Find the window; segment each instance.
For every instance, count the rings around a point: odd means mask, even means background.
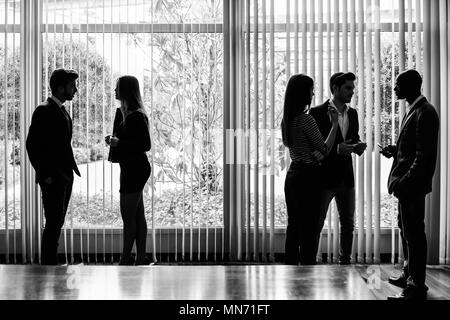
[[[88,228],[121,227],[118,199],[120,167],[106,161],[108,150],[104,143],[104,136],[111,133],[113,119],[118,103],[114,98],[115,82],[120,75],[133,74],[139,79],[146,109],[151,120],[152,152],[148,155],[152,165],[152,175],[145,190],[145,204],[148,220],[154,228],[222,227],[222,148],[217,143],[222,131],[223,42],[222,31],[223,6],[221,1],[74,1],[48,1],[44,2],[44,30],[42,35],[44,46],[43,99],[48,95],[48,78],[53,70],[60,67],[73,68],[80,73],[78,94],[71,105],[70,110],[74,124],[73,149],[83,177],[75,180],[71,206],[65,226]]]
[[[20,205],[21,193],[20,166],[20,149],[21,145],[20,140],[21,124],[20,99],[20,1],[0,1],[0,90],[0,153],[1,157],[0,162],[0,229],[12,230],[14,233],[14,246],[15,244],[15,230],[21,228],[21,209]]]

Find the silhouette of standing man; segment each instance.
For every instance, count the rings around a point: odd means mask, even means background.
[[[390,283],[403,288],[402,292],[395,296],[388,297],[388,299],[413,300],[422,300],[426,299],[428,289],[425,284],[426,272],[427,241],[425,231],[424,217],[425,213],[425,195],[432,191],[432,181],[436,164],[438,142],[439,120],[436,110],[421,93],[422,79],[419,73],[414,70],[407,70],[399,75],[396,80],[395,93],[398,99],[406,99],[409,105],[408,111],[402,121],[396,145],[390,145],[383,148],[381,153],[388,158],[393,156],[394,160],[388,180],[388,192],[398,198],[398,206],[399,214],[398,221],[401,232],[402,244],[405,257],[405,264],[401,276],[388,278]]]
[[[350,264],[353,237],[354,223],[355,201],[354,174],[351,153],[361,156],[366,148],[366,143],[360,141],[358,115],[357,110],[348,106],[354,94],[356,76],[350,72],[339,72],[332,75],[330,79],[330,89],[333,97],[321,105],[311,109],[310,114],[315,119],[323,137],[327,136],[332,125],[326,110],[333,107],[338,113],[339,126],[334,144],[329,155],[322,161],[321,172],[321,182],[318,232],[315,247],[317,253],[320,234],[324,225],[329,205],[334,197],[337,205],[341,229],[340,242],[339,264],[344,265]]]
[[[33,114],[26,142],[27,151],[31,163],[36,172],[36,181],[41,188],[45,219],[45,226],[42,238],[42,248],[41,265],[57,265],[58,261],[57,256],[58,242],[71,195],[74,177],[73,172],[80,176],[78,168],[75,161],[71,144],[72,134],[72,121],[63,104],[66,101],[71,101],[77,91],[76,82],[78,75],[74,70],[56,69],[50,77],[50,87],[53,94],[47,100],[36,108]]]

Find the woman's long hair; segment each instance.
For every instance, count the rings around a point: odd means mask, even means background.
[[[310,90],[314,87],[314,82],[312,78],[303,74],[298,74],[291,76],[288,82],[285,94],[284,106],[282,123],[281,124],[283,144],[287,147],[293,146],[289,132],[289,128],[292,121],[298,114],[305,111],[306,108],[311,102]]]
[[[129,112],[138,111],[145,113],[145,111],[140,92],[139,83],[136,77],[127,75],[125,76],[121,76],[117,81],[117,86],[119,91],[119,95],[120,99],[127,102],[128,110]]]

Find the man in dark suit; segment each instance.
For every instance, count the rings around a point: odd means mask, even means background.
[[[354,174],[351,154],[354,153],[361,155],[366,148],[366,144],[360,141],[358,117],[357,110],[346,105],[351,101],[354,92],[356,76],[352,72],[344,73],[340,72],[332,75],[330,79],[330,87],[332,94],[332,99],[328,100],[323,104],[311,109],[310,113],[315,119],[322,135],[325,139],[328,135],[331,128],[331,122],[327,113],[329,108],[334,108],[338,111],[339,119],[339,126],[335,141],[329,156],[322,160],[321,173],[321,180],[322,184],[320,198],[319,223],[317,235],[317,240],[315,245],[317,250],[321,231],[323,227],[330,202],[334,198],[336,201],[341,227],[339,264],[349,264],[351,260],[351,253],[353,237],[354,223],[355,201]]]
[[[76,82],[78,74],[72,70],[57,69],[52,74],[50,80],[50,87],[53,94],[45,102],[37,107],[34,111],[26,142],[26,147],[30,161],[36,173],[36,181],[41,188],[45,219],[45,226],[42,239],[41,265],[57,265],[57,256],[58,242],[65,218],[69,201],[71,196],[73,180],[73,172],[80,176],[78,168],[75,161],[71,144],[72,134],[72,121],[63,104],[66,101],[71,101],[77,91]]]
[[[390,145],[383,148],[381,152],[386,158],[395,157],[388,180],[388,192],[398,198],[399,215],[398,220],[401,233],[402,245],[405,257],[405,262],[402,274],[398,277],[389,278],[390,283],[403,288],[402,292],[396,296],[387,297],[390,299],[426,299],[427,288],[425,284],[427,247],[424,219],[425,213],[425,195],[432,191],[432,180],[435,170],[437,155],[439,123],[438,115],[435,109],[421,93],[422,79],[419,73],[414,70],[407,70],[399,75],[396,80],[395,93],[398,99],[406,99],[409,105],[408,111],[402,121],[396,145]]]

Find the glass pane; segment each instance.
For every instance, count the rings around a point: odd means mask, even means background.
[[[328,47],[327,28],[328,14],[327,1],[323,0],[323,35],[320,40],[317,26],[313,34],[310,30],[310,1],[306,1],[307,19],[307,26],[306,57],[302,53],[302,7],[303,1],[298,1],[299,15],[299,53],[296,58],[294,44],[294,4],[296,0],[276,2],[275,11],[275,67],[273,71],[275,75],[275,121],[274,128],[280,128],[282,117],[284,97],[287,81],[287,68],[290,67],[291,76],[295,72],[294,67],[297,58],[300,72],[306,65],[307,73],[315,79],[315,94],[312,107],[321,104],[330,97],[328,80],[334,70],[334,58],[337,50],[334,45],[334,28],[331,26],[331,48]],[[388,24],[382,29],[380,50],[381,60],[381,111],[381,123],[372,123],[373,129],[380,124],[382,144],[395,143],[395,139],[398,135],[398,103],[394,103],[395,110],[392,110],[392,60],[394,56],[395,68],[395,76],[399,73],[398,63],[400,54],[398,28],[399,16],[398,1],[393,7],[392,2],[381,0],[380,5],[380,22]],[[258,117],[260,131],[263,127],[263,80],[270,88],[270,34],[269,20],[270,10],[267,9],[266,48],[262,48],[262,28],[259,24],[258,54],[259,61],[256,67],[254,61],[254,32],[253,21],[254,9],[252,0],[250,11],[251,18],[250,49],[250,72],[250,83],[246,84],[245,93],[250,95],[250,127],[254,129],[256,116]],[[284,183],[286,172],[286,156],[282,142],[280,129],[270,133],[275,136],[275,149],[273,153],[275,158],[275,227],[285,227],[287,222],[286,210],[284,194]],[[381,158],[380,182],[381,206],[380,224],[382,228],[388,228],[392,225],[397,226],[396,207],[396,201],[394,197],[388,194],[387,181],[392,163],[392,159]],[[262,163],[263,145],[265,143],[267,158],[271,158],[270,140],[259,139],[259,168],[260,172],[258,189],[260,221],[258,225],[262,226],[263,195],[262,184],[263,176]],[[344,56],[347,55],[349,68],[351,63],[350,52],[350,33],[347,34],[348,51],[344,53],[342,28],[340,28],[339,37],[339,63],[342,69],[344,62]],[[254,226],[254,211],[255,187],[253,179],[254,170],[252,167],[250,175],[251,219],[250,223]],[[254,103],[255,99],[254,82],[256,71],[258,75],[259,86],[258,99],[258,115],[254,115]],[[286,10],[288,1],[290,5],[290,19],[291,26],[289,38],[286,32],[287,20]],[[357,110],[359,97],[357,79],[355,93],[353,97]],[[413,51],[411,67],[417,68],[417,62],[419,58]],[[359,124],[363,132],[361,139],[365,140],[365,121],[366,116],[364,108],[364,122]],[[311,49],[315,62],[315,73],[311,75]],[[334,22],[334,8],[335,2],[331,0],[331,22]],[[413,1],[412,22],[416,23],[415,1]],[[315,4],[315,23],[318,23],[318,0]],[[323,77],[322,91],[319,95],[320,87],[318,83],[320,73]],[[342,22],[343,4],[339,1],[340,21]],[[408,37],[406,37],[406,61],[409,55]],[[259,6],[258,13],[262,16],[262,1],[258,1]],[[263,77],[263,66],[265,62],[267,70],[266,78]],[[271,106],[267,99],[266,111],[269,115]],[[416,36],[414,32],[412,48],[416,48]],[[350,1],[347,6],[348,12],[348,20],[350,23]],[[323,51],[319,52],[319,41],[323,42]],[[262,61],[263,49],[266,53],[266,62]],[[392,23],[398,24],[392,35]],[[287,53],[288,40],[290,47],[289,62]],[[373,71],[372,92],[375,92],[374,81],[374,73]],[[319,70],[319,59],[322,59],[323,67]],[[314,49],[312,48],[310,38],[314,37]],[[355,221],[358,221],[358,209],[355,213]],[[354,73],[358,75],[359,62]],[[364,15],[365,20],[369,15],[366,11]],[[357,57],[358,62],[366,57]],[[367,96],[362,104],[367,105]],[[256,151],[254,147],[250,149],[253,154]],[[324,101],[318,101],[321,94]],[[372,129],[372,139],[376,136]],[[374,107],[373,114],[368,115],[374,118]],[[372,50],[376,49],[372,43]],[[260,16],[259,23],[263,21]],[[349,25],[346,30],[351,30]],[[269,198],[268,188],[266,193]],[[366,87],[363,94],[366,95]],[[371,17],[373,23],[375,18]],[[358,38],[358,28],[356,32]]]
[[[6,219],[9,230],[21,229],[20,185],[20,155],[21,145],[20,140],[21,136],[20,93],[20,19],[20,1],[14,1],[0,1],[0,23],[3,29],[0,38],[0,155],[0,229],[6,229]]]
[[[79,71],[78,90],[70,109],[74,124],[73,147],[82,178],[75,177],[71,202],[65,226],[82,227],[123,227],[119,211],[119,165],[107,162],[108,149],[104,143],[104,136],[111,133],[114,114],[119,104],[114,98],[115,82],[120,75],[130,74],[136,76],[139,80],[147,113],[151,120],[152,151],[148,153],[154,177],[149,180],[145,189],[144,203],[148,222],[153,220],[157,228],[180,226],[211,227],[223,226],[222,148],[223,80],[223,37],[221,33],[185,33],[189,29],[185,24],[178,33],[128,32],[129,23],[140,23],[144,17],[143,11],[151,10],[149,1],[110,1],[96,1],[87,9],[83,1],[46,2],[44,9],[44,25],[49,27],[50,32],[42,34],[44,46],[43,99],[49,94],[48,79],[53,69],[62,67],[71,68]],[[222,6],[220,1],[202,1],[191,3],[180,1],[155,1],[155,16],[170,9],[170,15],[179,17],[170,21],[180,23],[186,14],[185,10],[190,9],[189,16],[201,18],[200,23],[211,23],[205,12],[198,11],[214,4],[214,14],[222,17]],[[58,25],[64,21],[54,19],[61,15],[55,12],[64,12],[65,29]],[[111,31],[111,22],[125,24],[112,26],[113,33],[103,32],[108,25]],[[152,31],[143,26],[134,30]],[[123,18],[128,9],[129,21]],[[220,30],[218,25],[213,25],[212,30]]]

